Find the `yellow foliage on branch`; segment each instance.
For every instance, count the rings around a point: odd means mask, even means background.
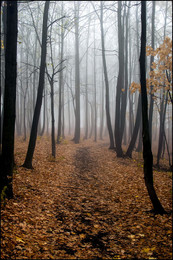
[[[153,94],[159,90],[164,87],[165,89],[166,90],[171,91],[172,81],[172,40],[168,37],[166,37],[163,43],[155,50],[150,46],[146,46],[146,55],[149,56],[151,55],[156,57],[154,62],[153,62],[151,67],[152,69],[149,74],[150,76],[146,81],[147,93],[149,93]],[[133,93],[137,90],[140,92],[141,88],[140,84],[138,83],[132,82],[130,86],[130,92]]]

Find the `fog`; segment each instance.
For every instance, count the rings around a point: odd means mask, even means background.
[[[38,135],[50,135],[52,130],[51,93],[50,81],[52,77],[53,87],[55,140],[58,135],[58,124],[60,124],[60,138],[74,137],[77,107],[76,87],[79,83],[79,94],[80,140],[90,138],[94,140],[108,138],[106,106],[106,98],[105,75],[103,65],[103,51],[105,55],[109,91],[109,109],[112,129],[114,134],[116,127],[116,108],[117,82],[119,74],[119,61],[122,57],[119,52],[118,34],[120,30],[123,48],[123,70],[120,106],[120,119],[124,124],[122,136],[122,144],[128,146],[132,136],[136,118],[139,92],[130,93],[130,86],[132,82],[140,83],[139,59],[141,38],[141,9],[139,1],[121,1],[121,28],[118,28],[118,1],[106,1],[100,2],[94,1],[50,1],[48,16],[47,48],[45,78],[42,104],[38,128]],[[23,136],[25,141],[30,134],[37,95],[40,67],[43,17],[45,1],[18,1],[18,34],[17,57],[17,86],[16,109],[16,135]],[[147,45],[152,46],[152,32],[154,36],[154,49],[158,48],[163,42],[166,36],[172,39],[172,3],[168,1],[155,1],[154,31],[152,27],[152,19],[153,1],[147,1]],[[156,155],[159,141],[160,114],[162,101],[165,103],[164,87],[160,87],[155,94],[152,123],[152,139],[153,150]],[[163,149],[167,158],[167,147],[171,154],[172,130],[172,106],[168,99],[166,107],[166,113],[164,125],[166,139]],[[5,40],[2,36],[2,84],[1,109],[3,110],[4,71],[3,66]],[[141,150],[141,125],[135,147]],[[3,4],[2,24],[0,29],[4,32],[4,23],[6,6]],[[151,56],[147,56],[147,77],[149,77]],[[101,23],[103,27],[104,37],[104,51],[102,44]],[[103,21],[101,22],[101,2],[103,9]],[[148,93],[148,107],[150,107],[150,93]],[[126,94],[126,99],[122,102],[122,96]],[[124,116],[121,112],[125,105],[125,111]],[[77,49],[79,58],[77,62]],[[59,119],[60,112],[62,117]]]

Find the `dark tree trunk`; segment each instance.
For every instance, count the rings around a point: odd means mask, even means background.
[[[153,110],[154,102],[153,95],[154,94],[150,93],[150,100],[149,117],[149,131],[151,143],[152,143],[152,126]],[[152,1],[152,33],[151,46],[154,50],[154,39],[155,25],[154,27],[155,19],[155,1]],[[153,61],[154,63],[154,56],[151,55],[150,62],[150,72],[152,72],[153,71],[152,66]],[[151,91],[152,93],[153,86],[151,86]]]
[[[135,145],[139,130],[141,119],[141,95],[139,94],[138,102],[138,106],[137,111],[135,124],[131,140],[129,146],[127,150],[126,155],[127,156],[131,158],[132,156],[132,152],[134,149]]]
[[[15,115],[16,103],[16,88],[17,66],[17,1],[7,1],[7,32],[6,41],[5,64],[5,82],[4,105],[3,129],[2,138],[2,153],[1,164],[0,187],[0,193],[4,188],[7,198],[13,198],[12,180],[13,176],[14,152],[14,143],[15,123],[15,119],[16,113]]]
[[[121,112],[120,105],[122,88],[123,90],[124,88],[124,48],[123,49],[124,44],[122,43],[123,39],[124,38],[122,34],[121,15],[121,1],[118,1],[118,35],[119,53],[119,71],[117,83],[116,102],[115,124],[115,136],[116,152],[118,157],[122,157],[123,155],[123,153],[121,145],[121,127],[120,129],[121,123],[120,125],[121,119]]]
[[[128,26],[129,8],[126,14],[125,10],[124,13],[124,19],[125,21],[123,25],[122,35],[123,39],[124,47],[125,57],[124,61],[126,62],[121,61],[123,62],[124,70],[124,88],[121,94],[122,99],[121,106],[121,116],[120,120],[121,124],[120,126],[120,130],[121,136],[120,134],[121,139],[120,142],[122,143],[123,136],[125,128],[126,112],[127,101],[127,97],[128,79],[128,30],[129,30]],[[125,42],[124,39],[124,26],[126,29],[126,31],[125,36],[126,34]],[[125,18],[126,16],[126,20]]]
[[[146,67],[145,69],[146,63],[146,1],[141,1],[141,20],[142,24],[141,39],[141,43],[140,64],[140,76],[141,88],[142,110],[142,127],[143,147],[144,169],[144,174],[145,184],[150,198],[153,206],[154,213],[161,214],[165,213],[165,211],[160,202],[156,194],[153,183],[153,157],[151,149],[151,145],[149,133],[148,114],[148,104],[147,100],[146,83]]]
[[[107,70],[105,54],[104,37],[103,20],[103,5],[102,1],[100,2],[101,8],[100,22],[101,32],[101,37],[102,51],[102,55],[103,65],[105,81],[106,93],[106,112],[107,126],[109,135],[110,143],[110,149],[114,149],[114,141],[112,128],[110,115],[109,102],[109,83],[108,79]]]
[[[138,145],[136,149],[136,152],[142,152],[142,122],[140,122],[139,130],[138,137]]]
[[[45,4],[43,19],[42,39],[41,56],[40,72],[39,79],[38,90],[36,103],[34,113],[33,120],[32,124],[30,137],[28,149],[24,164],[22,166],[30,169],[34,168],[32,166],[32,161],[36,143],[37,133],[39,119],[42,102],[42,98],[44,86],[45,67],[46,63],[46,59],[47,41],[47,25],[48,15],[49,5],[50,1],[46,1]]]
[[[97,142],[97,104],[96,89],[96,53],[95,38],[95,21],[94,23],[94,141]]]
[[[1,107],[1,96],[2,90],[1,92],[2,87],[1,76],[1,57],[0,59],[0,155],[1,157],[2,147],[2,123],[1,125],[2,120]],[[0,0],[0,29],[1,27],[1,6],[2,2]],[[1,46],[0,48],[0,58],[2,54],[1,51]],[[0,43],[2,39],[1,38],[1,30],[0,33]]]
[[[52,126],[51,138],[52,142],[52,155],[55,159],[56,153],[55,138],[55,126],[54,111],[54,85],[53,78],[50,82],[51,92],[51,110]]]
[[[165,104],[164,103],[165,93],[165,89],[164,91],[161,104],[160,115],[160,120],[159,137],[159,142],[157,156],[157,166],[159,166],[159,162],[160,160],[163,147],[164,135],[164,126],[165,124],[166,110],[168,98],[168,92],[167,90]]]
[[[45,87],[44,88],[44,101],[43,114],[43,124],[42,129],[40,135],[41,136],[43,136],[45,129],[46,114],[46,100]]]

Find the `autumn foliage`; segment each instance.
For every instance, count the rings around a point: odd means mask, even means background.
[[[152,64],[149,74],[150,77],[146,79],[147,85],[147,91],[148,95],[149,93],[153,94],[154,99],[155,98],[154,94],[163,88],[168,91],[171,91],[172,79],[172,40],[168,37],[166,37],[163,43],[155,50],[150,46],[146,46],[146,52],[147,56],[151,55],[155,57],[155,61]],[[130,89],[131,93],[134,93],[137,89],[140,93],[141,87],[139,83],[133,82],[131,83]]]

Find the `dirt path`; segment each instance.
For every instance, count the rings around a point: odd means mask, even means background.
[[[139,162],[132,160],[116,158],[115,153],[108,149],[108,144],[101,142],[95,143],[91,141],[86,141],[76,145],[69,141],[57,146],[57,157],[55,161],[50,156],[50,146],[49,141],[45,139],[44,141],[38,140],[34,160],[34,170],[27,170],[18,166],[14,178],[14,199],[9,201],[2,210],[2,253],[1,258],[22,259],[117,259],[145,258],[158,259],[171,259],[172,246],[171,233],[171,215],[155,216],[145,212],[152,208],[143,182],[143,170]],[[170,211],[172,205],[171,198],[171,180],[168,173],[154,173],[156,190],[165,208]],[[26,147],[25,143],[17,142],[16,157],[17,165],[21,165],[23,161]]]

